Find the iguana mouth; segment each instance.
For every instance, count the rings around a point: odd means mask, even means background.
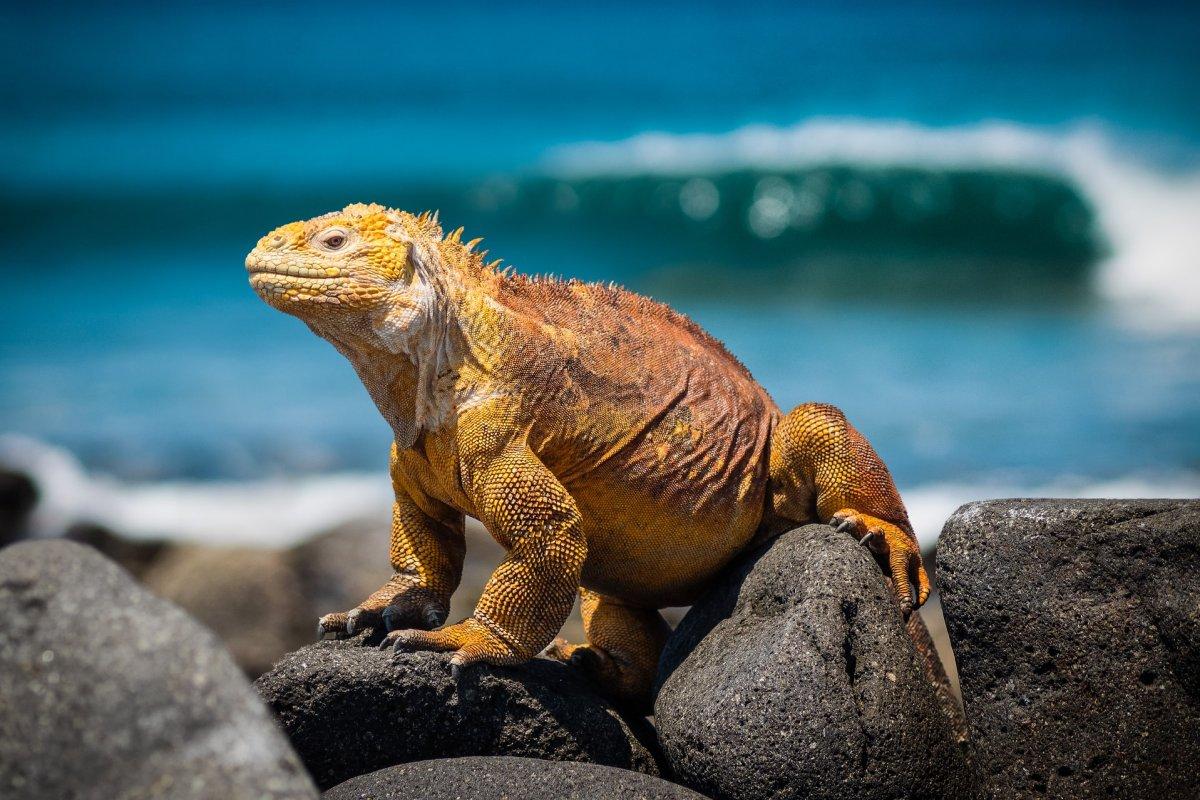
[[[338,280],[347,277],[339,270],[321,270],[299,267],[288,267],[272,269],[265,266],[256,266],[251,268],[247,267],[251,277],[267,276],[307,280]]]
[[[282,263],[277,259],[263,256],[255,250],[246,257],[245,266],[252,279],[257,276],[266,276],[304,280],[319,280],[342,279],[346,277],[345,273],[340,269],[334,266],[324,267],[312,267],[286,263]]]

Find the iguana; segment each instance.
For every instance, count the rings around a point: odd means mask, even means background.
[[[695,323],[666,306],[613,285],[521,275],[488,260],[457,230],[445,236],[435,213],[412,214],[375,205],[353,204],[340,211],[280,227],[260,240],[246,260],[250,284],[267,304],[299,318],[348,358],[393,432],[390,471],[395,494],[390,552],[394,576],[358,607],[321,618],[318,632],[345,636],[370,626],[386,628],[385,648],[451,651],[454,673],[473,663],[516,664],[545,651],[588,672],[612,698],[635,704],[647,701],[668,628],[658,609],[692,603],[733,558],[761,540],[816,519],[861,538],[888,572],[904,615],[926,600],[930,587],[906,511],[883,462],[836,407],[809,402],[784,415],[736,357]],[[442,628],[464,564],[464,515],[476,516],[508,553],[487,583],[473,616]],[[579,593],[587,643],[567,644],[555,638]]]

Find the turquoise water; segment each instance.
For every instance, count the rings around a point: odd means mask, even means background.
[[[6,304],[0,323],[0,431],[65,449],[87,469],[133,483],[379,471],[385,463],[388,433],[347,364],[299,324],[262,306],[244,282],[243,255],[271,227],[364,199],[440,213],[521,270],[616,281],[673,303],[725,341],[784,407],[812,399],[840,404],[882,451],[902,487],[1095,485],[1132,479],[1137,492],[1200,492],[1200,120],[1196,11],[1146,4],[1129,9],[1016,3],[825,6],[691,4],[584,6],[459,4],[417,8],[212,4],[190,10],[137,6],[6,9],[0,31],[0,215],[5,244]]]

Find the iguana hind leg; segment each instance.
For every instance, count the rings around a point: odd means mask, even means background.
[[[648,713],[659,656],[670,632],[669,626],[657,610],[631,607],[581,587],[580,594],[582,615],[587,644],[570,644],[559,638],[547,651],[547,655],[566,662],[582,670],[598,684],[602,692],[623,706]]]
[[[830,405],[811,403],[797,407],[780,421],[773,434],[770,464],[772,510],[776,517],[800,523],[817,519],[853,535],[870,548],[890,576],[901,610],[906,614],[926,601],[931,588],[907,513],[888,470],[864,437],[852,427],[840,410]]]

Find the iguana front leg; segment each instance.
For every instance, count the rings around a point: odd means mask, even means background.
[[[427,514],[417,502],[398,470],[396,455],[393,450],[392,477],[395,494],[391,531],[390,560],[395,573],[388,582],[350,611],[327,614],[318,621],[318,635],[333,634],[337,636],[352,635],[366,628],[384,625],[389,630],[414,627],[435,628],[444,622],[450,607],[450,599],[460,580],[465,552],[464,515],[430,498],[422,497],[423,506],[438,516]]]
[[[774,511],[779,516],[799,522],[809,521],[814,504],[817,518],[860,539],[885,563],[902,611],[906,614],[929,598],[930,584],[907,512],[886,467],[865,438],[848,422],[841,410],[827,404],[810,403],[799,406],[781,420],[772,437],[771,472]]]
[[[570,613],[587,549],[580,528],[580,515],[569,493],[522,439],[493,448],[483,447],[463,460],[463,484],[482,523],[509,552],[488,581],[472,617],[437,631],[404,630],[391,632],[384,643],[392,642],[398,652],[408,649],[455,651],[450,663],[455,673],[472,663],[513,664],[530,659],[549,644]],[[478,432],[484,443],[505,426],[493,424]]]

